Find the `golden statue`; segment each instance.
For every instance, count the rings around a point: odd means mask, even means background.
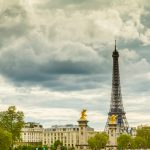
[[[114,115],[110,115],[112,116],[109,116],[109,124],[116,124],[117,118],[118,117]]]
[[[81,113],[81,115],[80,119],[83,120],[87,120],[86,115],[87,117],[86,112],[88,110],[84,109],[83,109]]]

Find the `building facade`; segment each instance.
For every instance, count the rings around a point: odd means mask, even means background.
[[[68,148],[72,148],[76,149],[76,147],[79,143],[79,140],[82,140],[80,139],[79,138],[79,126],[77,125],[67,124],[69,125],[63,125],[59,126],[57,125],[53,126],[50,128],[44,129],[43,136],[43,145],[47,145],[49,147],[54,144],[54,142],[58,140],[62,142],[64,146],[66,146]],[[87,129],[87,134],[88,138],[89,138],[95,135],[97,132],[94,131],[94,129],[88,126]]]
[[[30,122],[28,122],[28,124],[27,122],[22,130],[21,135],[22,138],[20,143],[22,144],[20,145],[33,145],[37,146],[42,145],[43,133],[43,126],[38,123]]]
[[[82,150],[87,150],[88,148],[88,140],[89,138],[94,136],[97,132],[94,131],[94,129],[88,126],[88,121],[86,117],[86,109],[83,109],[81,113],[81,116],[79,120],[78,121],[78,125],[66,124],[68,125],[55,125],[49,128],[44,129],[39,123],[35,123],[31,122],[26,123],[21,133],[22,139],[19,144],[20,145],[31,145],[40,146],[40,145],[44,146],[48,146],[49,149],[56,141],[60,141],[63,145],[69,149]]]

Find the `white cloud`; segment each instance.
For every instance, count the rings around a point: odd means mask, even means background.
[[[148,61],[144,58],[143,58],[139,61],[134,62],[136,63],[130,63],[127,67],[126,65],[126,69],[125,67],[127,73],[128,73],[129,76],[131,72],[132,76],[134,73],[134,77],[138,76],[137,77],[144,73],[148,72],[149,70],[150,65]],[[143,78],[142,75],[141,78]]]
[[[139,55],[136,51],[133,50],[130,50],[126,48],[120,51],[121,56],[121,60],[136,60],[141,57]]]
[[[150,43],[150,29],[147,29],[144,34],[142,34],[141,33],[140,38],[144,45],[149,45]]]
[[[136,112],[137,113],[133,112],[132,113],[128,113],[128,115],[127,115],[129,120],[131,121],[132,125],[137,126],[138,125],[145,124],[149,124],[150,123],[149,119],[150,121],[150,117],[149,114],[143,114]]]

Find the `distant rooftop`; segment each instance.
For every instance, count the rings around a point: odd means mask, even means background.
[[[54,125],[50,128],[78,128],[78,125],[68,124],[64,125]]]
[[[33,128],[38,127],[42,128],[43,127],[40,123],[32,122],[28,122],[24,124],[26,125],[23,127],[28,128]]]
[[[79,129],[79,127],[80,126],[71,124],[68,124],[64,125],[54,125],[49,128],[44,129],[46,130],[50,130],[55,131],[54,129]],[[92,128],[88,126],[87,129],[88,127],[88,131],[94,131],[94,128]]]

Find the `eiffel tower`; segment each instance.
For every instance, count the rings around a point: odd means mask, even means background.
[[[119,54],[116,47],[116,40],[115,42],[115,48],[112,55],[113,59],[113,65],[112,82],[112,87],[111,100],[110,109],[108,114],[108,118],[112,115],[116,115],[117,117],[117,134],[125,133],[126,132],[127,134],[128,130],[128,126],[129,128],[125,113],[122,100],[121,90],[120,81],[119,66],[118,57],[119,59]],[[105,127],[105,131],[107,131],[108,127],[108,119]]]

